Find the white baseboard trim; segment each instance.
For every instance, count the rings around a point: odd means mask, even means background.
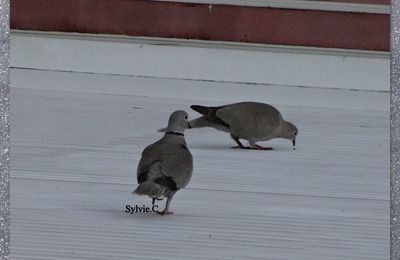
[[[168,39],[104,35],[60,33],[41,33],[13,31],[11,35],[11,66],[16,68],[63,71],[104,74],[197,80],[223,82],[314,87],[320,88],[349,89],[373,91],[389,91],[390,81],[390,53],[316,48],[281,46],[270,46],[258,44],[248,44]]]
[[[232,5],[243,6],[264,7],[290,9],[313,10],[329,11],[350,12],[370,13],[385,14],[390,14],[390,5],[372,4],[349,3],[339,2],[316,1],[306,0],[174,0],[174,2],[196,3],[205,4],[217,4]],[[155,0],[158,1],[171,1],[169,0]]]

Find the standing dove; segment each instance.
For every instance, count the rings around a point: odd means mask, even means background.
[[[191,154],[187,147],[184,136],[185,129],[189,127],[188,120],[188,114],[184,111],[179,110],[172,113],[169,119],[167,130],[164,136],[158,141],[150,145],[144,149],[142,156],[137,169],[137,180],[139,185],[133,193],[140,195],[147,195],[152,198],[153,203],[157,200],[162,200],[163,196],[167,198],[166,205],[164,211],[160,212],[161,215],[170,214],[169,207],[171,201],[175,193],[180,189],[185,187],[188,183],[192,175],[193,169],[193,159]]]
[[[267,150],[271,150],[271,147],[263,147],[256,144],[259,141],[266,141],[275,138],[282,138],[291,140],[295,150],[295,143],[298,130],[296,126],[289,122],[284,120],[280,112],[272,106],[267,104],[255,102],[242,102],[216,107],[210,107],[195,105],[190,107],[204,116],[202,116],[189,122],[191,128],[212,127],[222,131],[230,133],[231,137],[239,146],[232,148]],[[239,139],[248,140],[250,147],[243,146]]]

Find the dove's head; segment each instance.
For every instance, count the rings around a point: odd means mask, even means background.
[[[167,129],[168,132],[174,132],[181,133],[183,134],[186,128],[190,128],[190,126],[188,122],[188,113],[182,110],[178,110],[174,112],[170,116]]]
[[[286,139],[291,140],[293,145],[293,149],[295,149],[296,140],[297,134],[298,136],[298,131],[297,127],[293,124],[289,122],[285,121],[283,126],[284,126],[283,132],[283,136],[282,137]]]

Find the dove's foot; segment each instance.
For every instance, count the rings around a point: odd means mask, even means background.
[[[273,148],[271,147],[264,147],[257,145],[253,147],[247,146],[234,146],[230,148],[235,149],[240,149],[255,150],[273,150]]]
[[[255,149],[249,146],[233,146],[230,148],[235,149],[246,149],[250,150]]]
[[[255,145],[254,149],[259,150],[273,150],[273,148],[271,147],[264,147],[257,145]]]
[[[157,212],[158,214],[163,216],[164,215],[169,215],[174,213],[170,211],[169,210],[169,206],[171,201],[174,194],[175,193],[171,194],[168,198],[167,196],[167,200],[165,208],[162,212]]]
[[[162,216],[166,215],[170,215],[174,213],[173,212],[164,210],[165,211],[159,212],[157,212],[158,214]]]

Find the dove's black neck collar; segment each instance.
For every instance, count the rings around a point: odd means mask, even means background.
[[[182,133],[170,131],[166,132],[165,134],[175,135],[184,136],[184,134]]]

